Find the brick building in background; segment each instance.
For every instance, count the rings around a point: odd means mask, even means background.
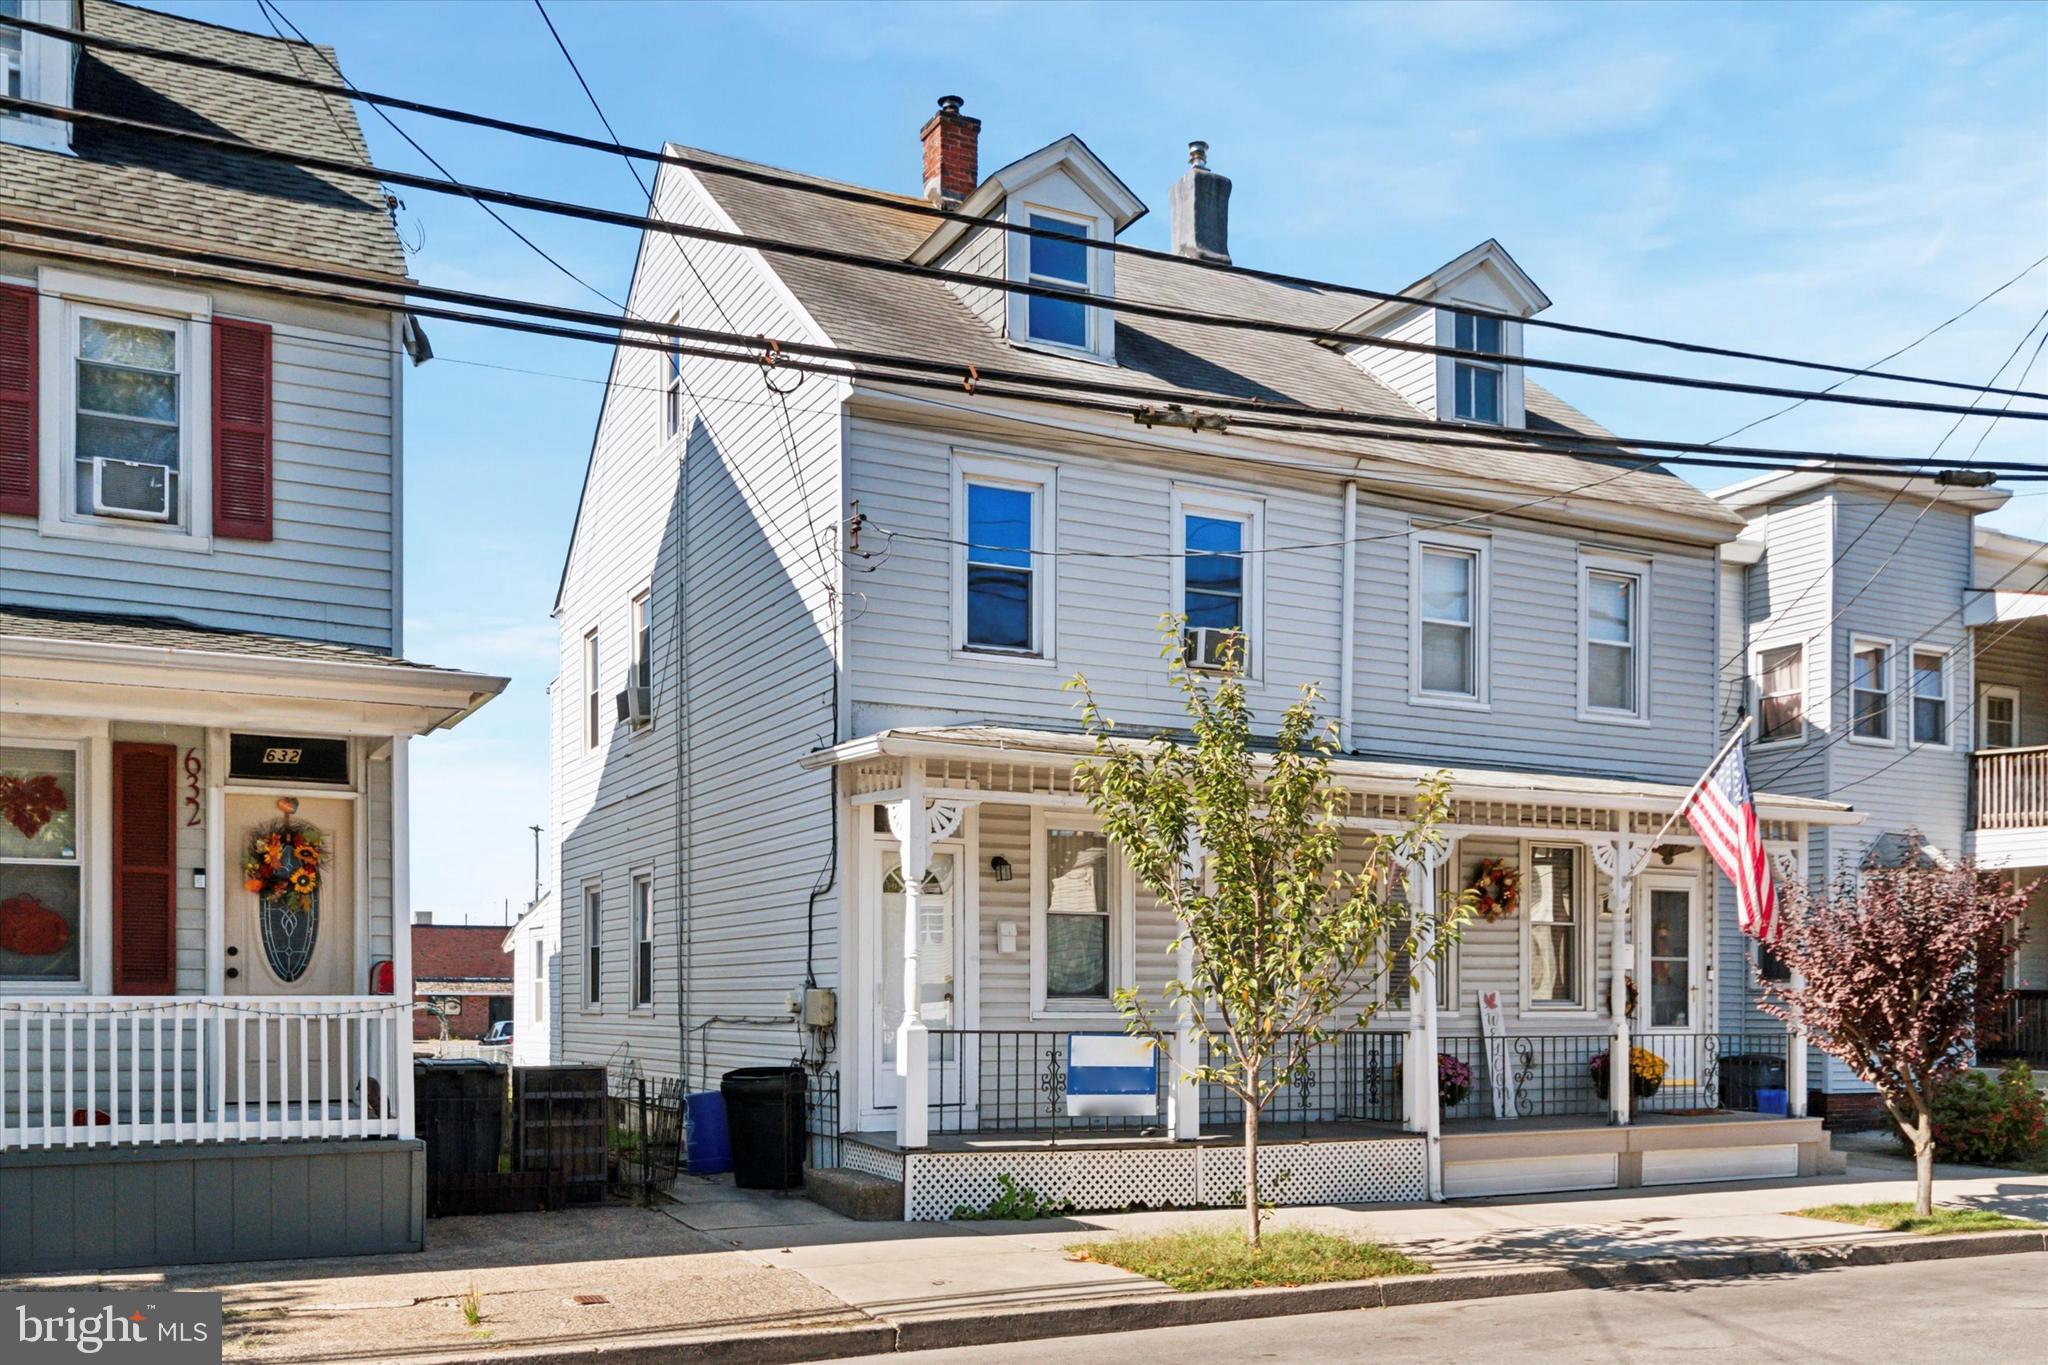
[[[480,1039],[495,1021],[512,1018],[513,958],[503,947],[505,928],[501,925],[439,925],[415,922],[411,927],[416,999],[421,1007],[412,1015],[414,1040],[441,1039],[444,1017],[450,1039]],[[429,1002],[443,999],[460,1001],[460,1009],[441,1017],[429,1012]]]

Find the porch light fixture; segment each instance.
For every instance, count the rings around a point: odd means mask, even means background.
[[[990,861],[990,869],[996,882],[1010,882],[1013,877],[1013,867],[1009,860],[1001,854],[992,857]]]
[[[1655,847],[1654,851],[1660,859],[1663,866],[1667,867],[1671,866],[1676,856],[1685,851],[1683,846],[1672,843],[1665,843]]]

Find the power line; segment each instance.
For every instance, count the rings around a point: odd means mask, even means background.
[[[466,183],[444,181],[400,171],[270,147],[221,136],[0,95],[0,108],[211,148],[237,155],[397,184],[550,214],[849,267],[973,288],[1072,301],[1072,290],[757,235],[680,223]],[[1274,319],[1204,312],[1107,295],[1089,295],[1087,307],[1201,327],[1332,343],[1499,363],[1497,354],[1376,335],[1368,337]],[[1875,408],[1957,414],[1973,410],[1956,404],[1815,391],[1519,356],[1514,366],[1682,388],[1783,397]],[[2024,420],[2048,420],[2048,409],[2007,414]]]
[[[1234,264],[1188,257],[1114,240],[1074,238],[1065,233],[934,205],[920,199],[810,178],[770,168],[730,164],[715,158],[601,140],[533,124],[365,90],[351,82],[345,88],[230,61],[19,18],[0,18],[1,24],[91,47],[356,99],[379,108],[387,107],[576,148],[619,154],[635,162],[650,162],[972,226],[992,227],[1017,236],[1050,238],[1086,249],[1153,260],[1172,265],[1381,302],[1425,304],[1411,295]],[[1969,390],[1967,382],[1881,371],[1539,318],[1529,318],[1476,306],[1459,305],[1460,313],[1564,333],[1712,356],[1911,384]],[[2016,396],[2048,399],[2048,394],[2020,392]]]
[[[1122,383],[1063,378],[826,345],[682,326],[559,306],[293,265],[0,215],[0,226],[61,240],[303,280],[408,299],[438,299],[607,329],[605,337],[408,303],[401,310],[415,315],[578,339],[615,340],[625,328],[733,349],[722,357],[803,372],[817,372],[792,357],[810,357],[877,370],[829,369],[826,374],[905,383],[878,370],[895,369],[945,377],[944,390],[991,394],[990,380],[1058,394],[1084,393],[1126,398],[1144,405],[1141,412],[1117,409],[1139,420],[1174,424],[1176,405],[1254,414],[1229,420],[1239,427],[1502,453],[1520,450],[1596,458],[1625,458],[1645,450],[1670,451],[1660,463],[1751,470],[1807,467],[1817,462],[1907,477],[1896,458],[1843,452],[1712,446],[1696,443],[1506,428],[1473,428],[1419,418],[1268,402]],[[1978,472],[2022,481],[2048,470],[2025,462],[1999,461],[1981,465]],[[357,294],[341,295],[264,283],[268,286],[326,302],[393,309]],[[1275,425],[1268,417],[1287,417],[1339,424],[1333,427]],[[183,271],[185,278],[208,279],[202,272]],[[1031,397],[1011,389],[1004,396]]]

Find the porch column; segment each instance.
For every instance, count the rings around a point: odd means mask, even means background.
[[[389,775],[392,788],[391,869],[392,891],[392,917],[391,932],[394,1000],[409,1005],[394,1015],[396,1074],[390,1078],[398,1099],[398,1137],[411,1140],[415,1135],[414,1068],[412,1061],[412,1028],[410,1002],[416,1000],[411,941],[409,805],[409,736],[401,734],[392,736]]]
[[[1808,1050],[1807,1035],[1796,1003],[1787,1024],[1788,1046],[1786,1073],[1787,1111],[1788,1117],[1803,1118],[1808,1115]],[[1807,842],[1803,827],[1797,850],[1783,859],[1786,875],[1783,880],[1794,881],[1803,888],[1806,884]],[[1803,987],[1803,977],[1795,971],[1792,983],[1795,992]]]
[[[901,847],[901,868],[904,888],[903,955],[903,1014],[897,1035],[896,1068],[900,1080],[897,1125],[897,1143],[904,1148],[923,1148],[928,1141],[929,1035],[921,1014],[921,979],[920,970],[922,887],[929,864],[929,828],[924,791],[924,769],[921,761],[904,761],[903,798],[891,806],[888,818]]]
[[[1638,836],[1622,835],[1591,845],[1596,864],[1609,878],[1612,917],[1610,1003],[1612,1038],[1609,1051],[1609,1098],[1612,1124],[1625,1126],[1632,1121],[1632,1043],[1627,1004],[1629,979],[1635,966],[1633,880],[1650,854],[1650,840]],[[1629,817],[1625,812],[1620,817],[1624,824]]]
[[[1424,848],[1408,865],[1408,900],[1411,923],[1416,925],[1416,973],[1410,992],[1410,1063],[1403,1069],[1412,1086],[1411,1127],[1425,1135],[1427,1193],[1431,1200],[1442,1200],[1441,1129],[1440,1089],[1438,1081],[1436,922],[1437,912],[1436,873],[1448,852],[1448,844],[1437,844]]]
[[[1180,1002],[1179,1021],[1173,1040],[1173,1052],[1169,1062],[1173,1069],[1168,1101],[1168,1127],[1174,1141],[1193,1141],[1200,1138],[1199,1084],[1189,1073],[1202,1063],[1200,1038],[1195,1031],[1195,1007],[1192,997],[1185,994]],[[1206,870],[1206,853],[1196,832],[1191,829],[1181,875],[1184,881],[1200,882]],[[1180,925],[1180,945],[1177,951],[1176,976],[1181,982],[1191,984],[1195,973],[1195,951],[1191,935]]]

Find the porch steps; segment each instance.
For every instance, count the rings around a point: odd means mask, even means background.
[[[846,1168],[825,1168],[807,1167],[805,1171],[805,1192],[811,1200],[832,1211],[858,1221],[903,1221],[905,1206],[904,1187],[901,1181]]]

